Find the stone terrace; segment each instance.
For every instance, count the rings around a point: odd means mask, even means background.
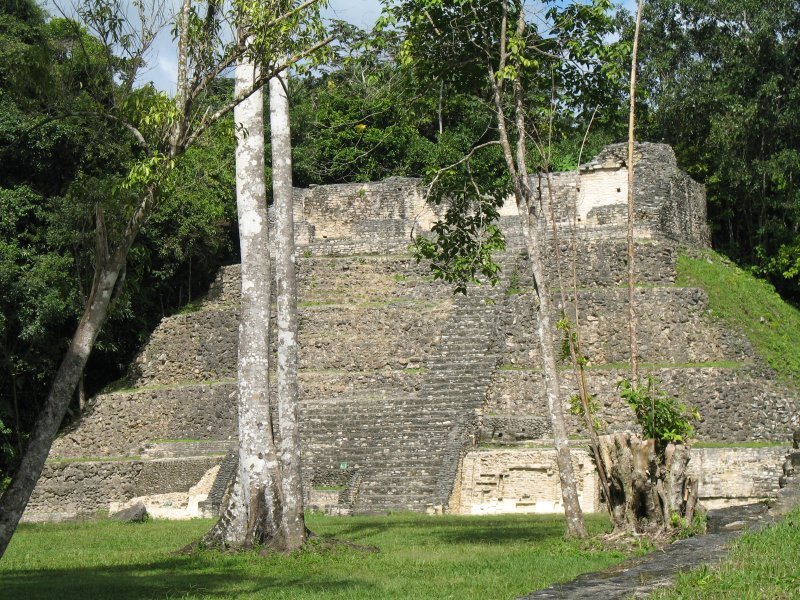
[[[310,505],[346,513],[397,510],[476,512],[493,506],[540,510],[520,484],[549,492],[542,505],[558,511],[560,500],[547,447],[552,444],[535,339],[531,286],[517,218],[507,206],[500,221],[509,245],[501,257],[503,278],[498,288],[474,288],[467,297],[456,296],[404,251],[411,231],[426,231],[435,215],[425,207],[416,181],[394,178],[381,183],[328,186],[296,191],[299,252],[300,314],[300,401],[306,490]],[[83,417],[56,441],[25,518],[34,519],[92,513],[145,496],[164,504],[164,494],[186,491],[222,464],[205,506],[217,511],[235,463],[226,458],[235,446],[235,382],[238,315],[238,266],[223,268],[206,299],[193,311],[163,319],[130,369],[131,387],[92,398]],[[644,162],[637,253],[640,352],[645,369],[661,378],[666,388],[702,410],[701,439],[720,441],[786,440],[797,418],[797,397],[777,383],[743,337],[710,318],[703,290],[675,287],[676,261],[683,243],[701,244],[705,238],[703,190],[676,170],[671,150],[646,144],[639,149]],[[572,174],[556,174],[552,180],[562,196],[578,198],[582,219],[576,234],[578,297],[590,388],[605,405],[600,417],[613,429],[632,426],[632,415],[615,394],[626,361],[625,246],[617,210],[625,178],[618,148],[612,147],[586,167],[579,186]],[[699,461],[709,471],[701,476],[709,496],[721,496],[718,471],[732,468],[725,455],[708,451]],[[587,507],[597,508],[590,465],[578,455]],[[772,460],[774,452],[746,452],[747,474]],[[742,497],[775,495],[766,475],[757,487],[736,493]],[[571,290],[571,271],[560,284],[554,260],[548,265],[557,301],[560,287]],[[573,248],[566,233],[560,243],[562,264],[569,266]],[[571,374],[563,365],[562,398],[573,393]],[[503,445],[495,459],[476,446]],[[580,436],[583,424],[570,416],[571,431]]]

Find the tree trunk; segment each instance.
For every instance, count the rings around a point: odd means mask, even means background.
[[[637,12],[633,45],[630,81],[630,97],[628,143],[627,186],[627,279],[628,301],[628,317],[631,377],[634,385],[638,384],[639,377],[637,327],[637,319],[635,307],[635,277],[633,231],[635,217],[634,208],[634,181],[635,99],[638,42],[643,4],[643,0],[639,0]]]
[[[572,320],[565,331],[569,356],[573,370],[586,428],[601,484],[601,490],[608,506],[609,490],[604,468],[599,456],[598,436],[591,411],[590,400],[583,365],[578,354],[580,347],[579,299],[577,291],[577,259],[575,247],[577,217],[573,223],[572,240],[573,247],[572,266],[573,310]],[[564,319],[571,321],[566,314],[567,301],[566,288],[561,265],[560,244],[555,209],[556,199],[552,179],[548,165],[546,170],[548,190],[548,212],[551,220],[552,242],[552,248],[555,261],[562,306],[564,307]],[[578,165],[578,174],[581,169]]]
[[[20,455],[23,450],[20,421],[19,405],[17,387],[16,374],[12,373],[11,377],[12,397],[14,416],[14,428],[17,451]]]
[[[283,504],[279,462],[274,439],[269,400],[269,359],[270,287],[271,283],[268,218],[264,172],[263,94],[260,90],[234,108],[234,121],[238,125],[236,155],[236,183],[241,261],[241,314],[238,350],[238,404],[239,464],[236,478],[225,514],[204,539],[205,544],[244,548],[266,544],[282,549],[280,524]],[[257,75],[256,67],[252,64],[239,62],[235,71],[235,95],[251,88]]]
[[[79,413],[83,413],[85,409],[86,403],[85,380],[84,374],[82,374],[79,380],[78,389],[78,395]]]
[[[567,520],[567,531],[569,536],[582,538],[587,536],[577,491],[577,481],[575,477],[562,405],[558,394],[560,388],[554,348],[553,327],[551,320],[552,302],[545,278],[543,260],[538,233],[534,229],[536,225],[530,214],[521,212],[520,216],[529,257],[539,307],[534,306],[534,314],[538,314],[538,324],[537,329],[542,365],[544,371],[548,413],[550,418],[553,434],[565,513]],[[519,211],[527,210],[527,204],[520,206],[518,202]]]
[[[297,347],[298,318],[297,309],[296,258],[293,221],[291,145],[286,75],[273,77],[269,83],[273,194],[276,219],[276,273],[277,295],[277,396],[280,437],[280,458],[284,500],[282,527],[287,551],[291,551],[304,545],[306,532],[303,510],[303,495],[301,465],[301,448],[298,428]]]
[[[519,65],[515,65],[516,75],[513,80],[515,143],[516,149],[512,147],[506,120],[502,91],[503,80],[494,76],[503,71],[509,56],[503,48],[498,66],[487,65],[497,119],[499,139],[510,178],[530,261],[535,293],[538,304],[534,301],[533,314],[537,315],[537,329],[544,372],[548,411],[553,432],[567,527],[567,536],[582,538],[587,536],[577,492],[577,484],[572,463],[562,405],[559,398],[559,382],[553,345],[552,312],[552,303],[545,275],[544,260],[541,245],[538,216],[533,212],[535,205],[527,171],[526,150],[526,131],[523,89]],[[516,35],[521,40],[526,32],[525,13],[519,0],[514,0],[517,7]],[[505,17],[501,45],[505,49]],[[507,15],[507,3],[503,1],[503,13]]]
[[[616,532],[656,533],[671,528],[673,515],[677,515],[691,522],[697,501],[698,482],[686,473],[690,457],[688,446],[669,443],[660,449],[654,440],[642,440],[628,431],[599,437],[601,459],[607,472],[610,488],[611,512]]]
[[[124,268],[129,250],[149,209],[152,199],[152,187],[147,192],[128,224],[119,247],[109,259],[105,245],[105,229],[102,219],[102,213],[98,213],[98,249],[103,249],[95,255],[96,265],[94,282],[85,310],[73,336],[67,352],[60,365],[42,410],[37,419],[19,466],[9,486],[0,499],[0,557],[2,557],[19,522],[44,466],[54,438],[70,404],[78,382],[81,377],[95,341],[107,316],[108,308],[120,275]]]

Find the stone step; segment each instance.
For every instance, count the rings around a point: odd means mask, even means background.
[[[354,514],[375,514],[385,511],[402,511],[407,510],[419,512],[425,512],[428,507],[432,505],[432,494],[419,494],[415,495],[407,494],[400,495],[388,494],[366,494],[365,497],[358,496],[353,510]]]
[[[391,488],[394,492],[396,488],[404,486],[407,492],[417,488],[421,490],[426,490],[435,486],[437,479],[437,475],[415,473],[410,481],[405,475],[392,474],[385,469],[377,470],[372,468],[370,473],[362,481],[360,488],[361,491],[370,490],[375,491],[381,488]]]
[[[377,449],[370,447],[362,447],[352,446],[340,447],[320,446],[317,450],[313,446],[306,449],[305,455],[318,457],[316,467],[320,464],[339,466],[343,461],[355,467],[387,470],[398,464],[408,467],[413,467],[431,469],[437,467],[447,452],[439,448],[438,453],[434,453],[435,448],[410,449],[396,448],[389,448]]]
[[[346,455],[363,459],[389,459],[395,461],[400,465],[411,466],[412,463],[407,463],[402,460],[420,459],[412,464],[426,464],[435,460],[444,455],[445,451],[439,448],[440,440],[432,443],[425,438],[420,438],[412,443],[409,439],[404,442],[392,441],[384,443],[374,440],[368,440],[342,439],[340,443],[332,445],[321,440],[317,442],[310,440],[305,445],[309,453],[317,453],[328,448],[331,453],[335,452],[337,456]]]
[[[328,422],[337,423],[342,421],[349,422],[362,418],[370,421],[374,424],[380,422],[384,419],[400,420],[407,419],[411,422],[415,422],[419,419],[430,419],[449,420],[455,417],[454,408],[442,404],[432,405],[427,402],[429,395],[423,395],[417,402],[390,405],[360,406],[351,404],[335,406],[319,405],[313,407],[301,408],[300,412],[303,421],[307,420],[322,423]]]
[[[206,441],[188,441],[156,442],[146,443],[143,448],[142,458],[171,458],[190,457],[225,454],[235,450],[237,445],[236,439],[216,441],[212,440]]]

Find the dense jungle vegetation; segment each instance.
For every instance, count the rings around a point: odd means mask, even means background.
[[[126,216],[108,199],[138,151],[130,137],[115,121],[92,118],[82,108],[103,99],[118,81],[99,65],[95,39],[66,20],[50,15],[31,0],[0,0],[0,417],[0,482],[12,468],[84,304],[93,273],[95,206],[102,205],[109,220]],[[641,43],[640,139],[672,143],[683,168],[707,186],[714,246],[753,273],[769,280],[786,299],[800,300],[800,197],[798,193],[800,101],[799,11],[796,0],[779,0],[768,5],[750,0],[692,0],[673,2],[654,0],[646,5]],[[442,81],[440,87],[423,86],[401,56],[401,39],[386,30],[379,36],[339,23],[335,56],[327,67],[294,80],[291,90],[295,185],[377,180],[393,175],[421,176],[460,157],[484,138],[493,114],[467,82]],[[237,261],[233,167],[233,122],[229,117],[186,154],[171,175],[158,208],[144,228],[130,256],[125,281],[86,371],[87,395],[123,375],[125,366],[160,318],[181,309],[204,291],[219,266]],[[588,159],[606,143],[623,140],[627,132],[626,89],[583,91],[580,99],[555,105],[550,101],[555,74],[546,72],[526,90],[526,99],[541,125],[550,125],[551,152],[535,167],[562,170],[575,168],[586,129],[591,124],[583,159]],[[631,16],[620,11],[607,41],[631,38]],[[233,83],[222,79],[212,93],[229,97]]]

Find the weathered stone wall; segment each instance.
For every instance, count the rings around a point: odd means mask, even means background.
[[[748,342],[742,335],[720,326],[708,318],[706,292],[695,288],[674,288],[641,288],[636,291],[638,311],[639,355],[643,363],[690,364],[726,361],[749,363],[757,360]],[[629,361],[629,348],[627,324],[627,291],[622,288],[599,288],[578,291],[582,353],[592,365],[618,364]],[[503,364],[529,368],[539,364],[532,294],[513,294],[501,311],[501,320],[505,341],[502,359]],[[563,332],[557,335],[557,350],[560,354]],[[573,315],[573,305],[568,302],[566,313]],[[556,319],[561,314],[560,301]]]
[[[455,496],[460,500],[453,509],[460,514],[484,514],[526,512],[561,512],[561,494],[554,449],[548,448],[520,448],[516,449],[483,449],[470,452],[463,459],[459,489]],[[750,503],[773,498],[777,495],[781,463],[788,447],[767,447],[763,448],[695,448],[691,450],[690,474],[699,478],[699,495],[702,503],[708,508],[716,508],[728,505]],[[574,445],[571,449],[577,478],[582,509],[586,512],[600,512],[605,510],[600,501],[597,475],[588,451]]]
[[[50,456],[80,458],[108,456],[120,457],[141,455],[147,442],[159,439],[182,439],[217,440],[234,437],[236,430],[235,401],[236,387],[234,382],[209,385],[200,384],[116,392],[95,397],[89,403],[82,419],[54,441]]]
[[[688,405],[697,407],[704,420],[696,426],[698,439],[715,441],[788,440],[798,423],[798,401],[796,395],[772,379],[759,368],[742,366],[738,368],[710,367],[669,367],[646,370],[662,381],[664,389]],[[486,403],[481,438],[488,441],[535,439],[544,431],[546,438],[550,435],[549,424],[533,428],[531,419],[546,414],[543,373],[531,370],[498,370],[491,384]],[[593,369],[588,371],[588,388],[602,406],[598,416],[612,431],[634,428],[634,415],[618,396],[617,383],[629,374],[626,368],[615,369]],[[568,410],[567,399],[577,391],[571,371],[562,371],[561,385],[564,408]],[[568,414],[569,430],[582,434],[584,425],[581,418]]]
[[[511,450],[479,450],[468,453],[461,462],[459,504],[450,508],[458,514],[541,513],[554,513],[563,512],[560,480],[555,458],[555,450],[550,448]],[[596,471],[588,453],[584,450],[573,448],[571,454],[577,482],[580,505],[584,512],[595,512],[599,510],[599,501]]]
[[[708,246],[710,238],[707,222],[705,191],[703,186],[695,182],[678,168],[674,152],[665,144],[639,143],[635,149],[635,218],[638,226],[655,234],[694,245]],[[607,235],[623,235],[627,217],[627,144],[614,144],[604,148],[597,157],[580,168],[580,177],[575,172],[533,176],[532,181],[543,202],[549,205],[551,197],[549,187],[553,186],[555,202],[554,211],[563,231],[576,219],[577,230],[602,228]]]
[[[307,190],[295,190],[295,221],[297,243],[312,255],[339,255],[404,251],[412,234],[428,232],[443,209],[433,209],[426,204],[420,179],[392,177],[380,182],[315,186]],[[662,144],[642,143],[636,145],[636,228],[640,237],[664,236],[692,244],[707,245],[709,241],[704,188],[679,169],[671,147]],[[608,234],[621,236],[626,217],[627,185],[627,147],[624,143],[608,146],[592,161],[582,166],[578,178],[574,172],[532,176],[532,182],[545,203],[549,203],[548,185],[553,184],[556,200],[554,208],[562,230],[566,232],[576,210],[578,229],[583,232],[600,227]]]
[[[758,448],[692,448],[689,474],[699,479],[699,495],[706,508],[717,508],[734,504],[746,504],[776,497],[779,487],[779,478],[782,474],[782,461],[789,449],[788,445]]]
[[[111,502],[124,502],[136,496],[188,491],[210,469],[218,464],[222,457],[207,456],[203,457],[147,461],[133,460],[105,462],[99,461],[65,462],[48,461],[26,510],[24,520],[33,521],[56,517],[71,518],[107,511]]]
[[[399,369],[420,367],[436,345],[442,321],[451,309],[452,293],[447,286],[433,283],[418,264],[407,256],[392,257],[299,258],[299,361],[301,369],[338,369],[365,370],[389,368]],[[137,386],[163,385],[192,381],[217,381],[236,377],[238,324],[238,267],[224,268],[211,288],[209,300],[200,305],[197,311],[168,317],[161,322],[131,367],[131,378]]]
[[[296,241],[314,255],[339,255],[403,251],[409,243],[412,232],[427,232],[437,217],[435,211],[427,205],[421,190],[420,180],[411,178],[391,177],[379,182],[314,186],[307,190],[295,190],[294,197]]]

